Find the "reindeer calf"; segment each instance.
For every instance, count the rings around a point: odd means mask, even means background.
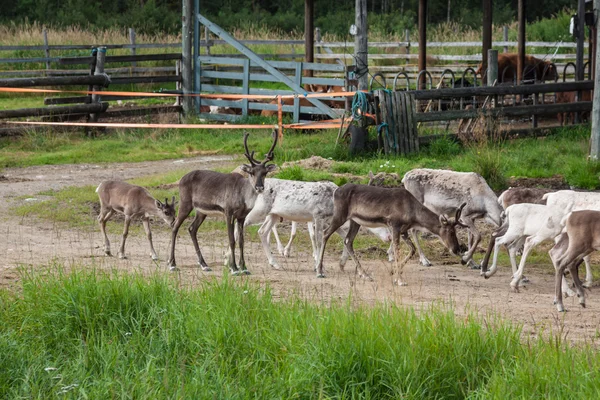
[[[132,218],[140,216],[150,245],[152,259],[157,261],[158,257],[153,246],[151,233],[149,223],[149,217],[153,215],[161,217],[170,227],[175,219],[175,197],[173,196],[171,205],[166,198],[164,204],[153,198],[145,188],[120,181],[104,181],[95,189],[99,197],[101,208],[98,220],[103,235],[105,240],[105,254],[109,256],[111,255],[109,240],[105,230],[106,223],[111,217],[115,211],[124,214],[125,218],[123,234],[118,255],[119,259],[125,259],[125,243],[128,233],[130,223]]]
[[[600,211],[583,210],[581,211],[575,211],[567,215],[565,223],[564,233],[558,239],[556,244],[549,252],[556,270],[555,279],[555,303],[559,312],[565,311],[562,299],[562,280],[565,270],[568,269],[572,276],[576,291],[579,297],[579,302],[582,307],[585,307],[585,298],[584,287],[577,273],[577,266],[582,263],[584,257],[590,255],[593,251],[600,250]]]

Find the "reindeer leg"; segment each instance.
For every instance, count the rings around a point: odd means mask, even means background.
[[[101,231],[104,237],[105,247],[104,251],[106,256],[111,256],[110,242],[106,233],[105,226],[106,228],[106,222],[110,219],[113,214],[113,210],[106,208],[102,208],[100,213],[98,217],[98,223],[99,221]]]
[[[313,222],[308,222],[307,224],[307,228],[309,235],[309,237],[311,241],[313,258],[315,259],[315,263],[319,262],[318,261],[319,247],[320,243],[317,241],[317,237],[315,232],[315,228]]]
[[[297,233],[297,222],[293,221],[292,221],[290,238],[288,242],[283,250],[283,253],[280,252],[284,257],[289,258],[290,256],[292,243]]]
[[[323,270],[323,262],[324,254],[327,242],[332,234],[336,231],[346,222],[341,215],[334,215],[330,225],[324,233],[322,242],[319,248],[319,256],[316,267],[317,273],[317,278],[325,278]]]
[[[167,265],[171,271],[177,271],[178,269],[176,265],[175,256],[175,245],[178,232],[180,227],[192,210],[191,202],[183,202],[182,200],[177,216],[177,218],[172,228],[172,231],[170,247],[170,255],[168,260]]]
[[[273,226],[271,231],[266,240],[269,247],[270,249],[270,239],[271,233],[272,233],[275,239],[277,246],[278,252],[280,255],[284,255],[284,247],[280,239],[276,226],[276,222]]]
[[[211,269],[208,265],[204,259],[200,249],[197,237],[197,233],[199,228],[204,221],[207,215],[201,213],[197,211],[194,219],[188,229],[190,235],[198,258],[198,263],[203,271],[211,271]]]
[[[421,248],[418,240],[417,233],[413,228],[410,232],[414,243],[419,254],[420,262],[423,266],[429,267],[433,265],[431,263],[424,254]]]
[[[226,212],[226,220],[229,242],[230,252],[228,260],[228,266],[230,270],[233,275],[239,275],[240,271],[236,265],[235,254],[235,234],[233,216]]]
[[[591,266],[590,261],[590,255],[588,255],[583,258],[584,263],[585,261],[586,273],[586,278],[584,284],[583,282],[583,286],[587,288],[591,288],[593,283],[593,278]]]
[[[142,218],[142,223],[148,240],[150,245],[151,252],[151,256],[152,260],[158,260],[158,257],[153,246],[152,238],[152,234],[150,229],[149,218],[145,217]]]
[[[393,274],[397,275],[397,279],[394,279],[394,284],[401,286],[405,286],[408,284],[402,281],[403,267],[414,254],[416,249],[414,245],[408,236],[406,232],[402,233],[400,229],[392,228],[392,242],[394,246],[395,254],[394,253],[395,263],[395,270]],[[399,241],[400,237],[409,245],[410,249],[409,255],[403,260],[399,263]]]
[[[270,234],[272,229],[276,223],[276,222],[279,217],[274,215],[267,215],[263,223],[259,229],[258,233],[266,256],[268,260],[269,265],[275,269],[279,269],[281,268],[273,257],[271,253],[269,245],[267,239]]]
[[[239,233],[237,239],[239,244],[240,254],[239,266],[241,269],[242,273],[247,274],[245,275],[250,275],[250,273],[247,269],[245,262],[244,253],[244,218],[237,218],[237,225]]]
[[[342,254],[339,263],[339,267],[342,272],[345,268],[345,265],[350,255],[348,251],[346,246],[344,244]],[[341,226],[336,232],[344,241],[347,236],[348,234],[348,230],[343,226]]]
[[[472,259],[474,253],[481,239],[481,235],[476,228],[474,221],[470,218],[463,218],[463,223],[467,226],[470,235],[472,235],[473,239],[469,241],[469,248],[466,254],[464,254],[461,261],[463,264],[467,264],[473,269],[478,269],[481,267],[475,263]]]
[[[356,271],[359,275],[359,277],[363,278],[369,281],[373,281],[373,279],[362,267],[359,260],[356,256],[354,251],[353,244],[355,238],[360,228],[359,224],[351,220],[349,229],[344,241],[345,246],[348,252],[352,258],[354,262],[356,267]]]
[[[128,235],[128,232],[131,221],[131,216],[127,215],[125,215],[124,230],[122,236],[119,253],[118,252],[118,257],[121,259],[125,259],[127,258],[125,254],[125,242]]]
[[[538,245],[540,241],[536,236],[530,236],[525,239],[525,241],[522,254],[518,268],[513,274],[513,278],[510,284],[514,290],[518,291],[518,287],[522,278],[526,259],[533,248]],[[514,243],[515,252],[520,247],[522,240],[519,240],[518,243]],[[526,277],[522,280],[525,281]]]
[[[583,258],[577,258],[576,260],[569,264],[568,268],[574,282],[575,288],[579,301],[580,305],[584,308],[586,307],[585,300],[585,293],[583,285],[579,277],[578,272],[578,266],[583,262]]]

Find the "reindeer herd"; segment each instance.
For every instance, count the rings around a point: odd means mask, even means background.
[[[163,203],[153,198],[145,188],[118,181],[103,181],[97,189],[101,207],[98,220],[105,242],[104,253],[111,256],[110,243],[105,231],[106,223],[115,211],[124,214],[125,220],[118,256],[125,259],[125,244],[131,219],[141,218],[150,246],[152,259],[159,259],[153,247],[149,221],[151,216],[161,217],[172,229],[168,264],[171,271],[176,271],[175,244],[179,228],[194,209],[196,215],[188,228],[201,270],[211,271],[200,250],[197,233],[207,216],[225,216],[229,242],[227,265],[232,274],[249,274],[244,257],[244,227],[260,223],[259,236],[269,264],[273,269],[280,269],[270,250],[270,234],[274,233],[280,253],[288,257],[298,223],[307,223],[312,245],[317,278],[325,278],[323,260],[327,243],[333,232],[344,238],[344,250],[338,264],[342,270],[350,255],[361,278],[372,280],[354,253],[353,242],[362,225],[386,242],[390,242],[389,261],[394,263],[395,284],[403,285],[402,268],[418,250],[421,265],[432,266],[419,245],[417,232],[426,232],[438,237],[446,248],[461,259],[462,263],[481,270],[481,275],[488,279],[497,271],[497,257],[500,246],[505,246],[509,253],[513,274],[510,285],[515,292],[526,279],[523,275],[525,262],[531,250],[541,242],[554,240],[555,246],[548,252],[555,267],[555,301],[558,311],[564,311],[562,295],[578,295],[581,306],[585,307],[585,288],[593,284],[589,256],[595,250],[600,250],[600,193],[512,188],[497,197],[479,174],[429,169],[415,169],[406,173],[402,181],[404,187],[386,188],[367,185],[348,184],[338,187],[330,182],[305,182],[267,178],[267,174],[277,169],[273,161],[278,136],[273,132],[273,144],[261,162],[248,149],[248,133],[244,133],[244,155],[250,163],[240,166],[241,173],[223,173],[207,170],[191,171],[179,180],[179,208],[177,213],[175,197]],[[486,255],[479,266],[472,258],[482,237],[475,224],[476,219],[482,219],[495,227]],[[286,247],[282,246],[275,226],[282,220],[292,221],[292,235]],[[468,249],[462,254],[456,231],[460,227],[468,229]],[[400,239],[408,245],[409,254],[400,261],[399,251]],[[585,283],[580,282],[577,269],[584,261],[587,269]],[[568,286],[564,274],[570,272],[575,292]],[[523,245],[522,256],[517,267],[516,255]],[[494,254],[491,269],[487,269],[492,250]],[[236,264],[236,243],[239,249],[239,260]]]

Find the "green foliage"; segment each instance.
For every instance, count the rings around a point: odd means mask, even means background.
[[[599,381],[590,372],[600,368],[598,353],[587,345],[580,349],[563,346],[560,337],[521,343],[519,330],[488,315],[483,323],[478,317],[456,318],[453,310],[439,305],[418,312],[388,304],[365,308],[346,302],[317,305],[295,298],[274,300],[269,289],[237,282],[232,278],[200,283],[198,288],[190,290],[178,289],[181,284],[177,277],[128,275],[123,276],[95,271],[64,273],[60,266],[54,266],[39,275],[24,271],[21,292],[0,290],[0,397],[5,398],[109,398],[113,397],[152,398],[399,398],[538,398],[594,398],[600,387]],[[556,385],[556,371],[562,371],[568,385]]]

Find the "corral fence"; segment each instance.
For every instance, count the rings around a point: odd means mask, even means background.
[[[464,88],[447,88],[443,89],[400,91],[376,90],[372,99],[376,113],[375,117],[378,128],[378,141],[380,148],[389,154],[398,154],[405,155],[418,151],[420,141],[428,141],[432,138],[418,137],[418,125],[423,123],[460,121],[458,134],[467,139],[478,129],[485,131],[499,131],[500,121],[506,118],[530,118],[534,125],[538,115],[550,115],[555,116],[559,114],[591,112],[593,106],[591,101],[582,101],[559,104],[542,102],[548,94],[571,92],[583,92],[593,90],[594,81],[586,81],[507,86],[487,86]],[[458,99],[479,99],[481,106],[455,110],[430,111],[420,105],[443,100],[455,101]],[[533,105],[514,105],[510,102],[504,102],[503,97],[522,97],[531,96]],[[505,135],[511,135],[517,132],[506,130]]]
[[[317,116],[337,117],[349,104],[333,97],[322,100],[320,107],[302,97],[306,86],[341,87],[350,91],[353,87],[353,43],[322,41],[317,27],[315,59],[323,62],[307,63],[302,61],[303,53],[295,50],[304,46],[303,40],[235,40],[215,39],[212,34],[220,35],[222,30],[203,20],[204,38],[199,41],[199,81],[202,92],[232,94],[288,95],[295,92],[294,101],[283,104],[282,111],[290,114],[294,122]],[[372,90],[383,88],[394,91],[401,89],[412,90],[421,75],[425,75],[428,90],[446,87],[480,86],[483,82],[475,74],[474,65],[481,60],[481,55],[434,55],[437,61],[448,65],[428,66],[427,71],[417,71],[417,66],[410,64],[419,56],[413,52],[418,45],[407,36],[403,42],[371,42],[368,46],[374,50],[369,56],[370,64],[391,62],[396,65],[370,65]],[[180,48],[181,43],[136,43],[135,32],[130,29],[130,43],[102,45],[108,50],[129,50],[129,55],[106,55],[104,73],[109,75],[111,85],[130,85],[129,90],[138,84],[167,84],[169,93],[180,94],[181,70],[181,53],[164,53],[168,49]],[[26,57],[0,58],[0,87],[19,87],[15,77],[30,77],[36,79],[43,77],[81,77],[94,75],[94,56],[58,57],[62,52],[90,50],[89,45],[50,45],[44,31],[42,46],[0,46],[0,55],[4,51],[21,52],[26,55],[33,51],[43,53],[43,57]],[[71,108],[93,104],[91,96],[65,96],[45,98],[46,112],[39,109],[9,110],[2,118],[15,118],[19,116],[41,116],[48,120],[74,120],[100,113],[105,117],[128,116],[160,112],[180,112],[180,104],[114,110],[112,106],[97,112],[82,112],[83,108]],[[220,120],[234,120],[260,113],[274,114],[279,106],[273,101],[216,99],[203,99],[197,103],[202,117]],[[529,48],[548,50],[545,54],[536,54],[540,58],[554,61],[558,72],[558,79],[567,82],[573,79],[575,71],[574,54],[556,54],[561,49],[576,47],[575,43],[526,42]],[[244,54],[227,54],[215,52],[225,44],[246,46],[261,45],[289,46],[292,52],[284,54],[265,54],[253,53],[252,59]],[[469,101],[462,95],[454,99],[417,99],[416,110],[442,113],[446,103],[459,104],[458,108],[463,109],[468,105],[478,109],[478,95],[473,95]],[[428,48],[481,47],[479,42],[428,42]],[[104,104],[147,97],[137,96],[104,95],[98,102]],[[4,66],[12,64],[36,64],[43,64],[45,68],[28,70],[18,69],[5,70]],[[506,52],[516,46],[516,42],[504,40],[492,44]],[[299,91],[276,87],[280,82],[291,82]],[[171,66],[142,66],[146,62],[172,63]],[[519,104],[520,96],[512,96],[512,106]],[[540,103],[553,102],[546,95],[542,95]],[[159,54],[137,54],[148,50],[162,52]],[[423,101],[427,103],[426,110],[419,109]],[[46,81],[42,86],[54,86],[51,82]],[[533,125],[537,126],[534,113]],[[305,76],[309,70],[312,76]]]

